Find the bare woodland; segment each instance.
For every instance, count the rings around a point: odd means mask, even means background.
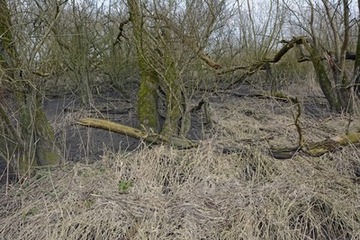
[[[214,0],[161,1],[129,0],[114,1],[76,0],[0,0],[0,153],[3,204],[0,209],[0,239],[85,239],[360,239],[360,197],[359,193],[360,161],[358,145],[360,141],[359,111],[360,83],[360,1],[344,0],[275,0],[261,1],[239,0],[230,1]],[[138,141],[135,151],[122,150],[117,153],[105,150],[95,164],[77,165],[64,156],[67,141],[59,141],[58,131],[72,131],[95,128],[120,134],[124,139],[132,138]],[[62,115],[73,116],[68,124],[65,119],[57,127],[45,103],[50,100],[70,97],[80,103],[76,108],[61,108]],[[48,204],[50,210],[45,214],[37,201],[22,204],[13,196],[43,196],[44,202],[51,197],[47,189],[55,189],[57,206]],[[132,114],[131,125],[107,117],[110,112]],[[98,100],[114,93],[117,102],[112,102],[113,109],[100,107]],[[318,111],[319,105],[307,106],[310,98],[316,103],[321,102],[325,114],[309,118],[310,111]],[[42,218],[48,218],[44,234],[30,222],[42,222]],[[318,124],[331,120],[333,125],[322,132]],[[65,198],[66,184],[72,184],[75,191]],[[87,226],[91,214],[100,216]],[[249,135],[240,138],[236,128]],[[110,187],[114,180],[117,187],[115,194]],[[73,216],[73,221],[66,221],[65,215]],[[62,219],[53,224],[50,217]],[[100,208],[113,201],[110,208]],[[95,147],[104,148],[104,141]],[[76,203],[82,206],[77,214]],[[252,190],[256,196],[250,201]],[[27,191],[26,186],[36,188]],[[62,216],[55,215],[58,209]]]

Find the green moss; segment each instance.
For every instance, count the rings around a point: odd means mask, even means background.
[[[35,208],[31,208],[27,210],[28,211],[23,212],[23,220],[24,220],[28,217],[36,215],[39,213],[39,209]]]
[[[96,202],[94,199],[90,198],[84,200],[84,205],[86,209],[90,209]]]
[[[288,97],[285,93],[277,91],[278,92],[275,92],[272,94],[273,96],[278,98],[282,98],[286,99]]]
[[[0,35],[2,46],[4,50],[0,52],[0,66],[7,70],[7,73],[12,79],[14,75],[14,60],[16,55],[16,51],[12,34],[11,29],[11,18],[9,9],[6,0],[0,0]]]
[[[55,136],[52,128],[39,102],[36,106],[36,111],[35,128],[36,134],[38,138],[38,142],[36,145],[36,153],[37,163],[40,165],[58,165],[61,160],[61,155],[59,150],[55,143]]]
[[[31,176],[32,174],[32,170],[37,164],[35,160],[31,158],[26,157],[24,153],[23,155],[19,157],[17,166],[15,166],[16,169],[19,176],[22,177]]]
[[[138,117],[140,122],[146,129],[151,130],[158,133],[160,127],[157,107],[157,98],[158,98],[156,90],[158,86],[158,83],[156,74],[143,68],[142,70],[140,88],[138,94],[137,106],[138,112]]]
[[[354,133],[349,133],[347,134],[339,140],[339,144],[341,145],[345,145],[350,143],[352,144],[356,144],[360,142],[360,132],[352,132]]]
[[[158,132],[160,124],[159,123],[159,118],[157,108],[157,99],[158,77],[156,72],[152,65],[148,62],[151,59],[147,59],[149,49],[147,49],[145,35],[143,35],[143,27],[142,16],[138,2],[139,1],[133,0],[127,0],[130,12],[130,16],[134,31],[134,38],[136,46],[138,63],[140,68],[141,74],[140,86],[138,94],[137,107],[138,113],[138,117],[140,124],[148,130]]]
[[[324,65],[322,61],[322,57],[319,52],[316,48],[315,46],[311,46],[304,40],[303,42],[305,47],[308,51],[310,54],[310,59],[312,63],[315,70],[316,76],[320,86],[328,102],[331,109],[336,111],[340,111],[342,109],[341,108],[340,104],[333,91],[333,88],[330,80],[328,76]]]
[[[166,92],[166,100],[167,112],[165,122],[161,134],[168,137],[180,134],[180,129],[182,129],[181,123],[180,119],[185,116],[185,109],[184,105],[185,103],[184,96],[182,92],[182,84],[176,64],[176,60],[174,58],[172,49],[166,43],[171,42],[171,38],[169,32],[164,30],[164,35],[162,36],[164,39],[162,47],[164,49],[163,54],[163,59],[165,67],[164,79],[162,85]]]

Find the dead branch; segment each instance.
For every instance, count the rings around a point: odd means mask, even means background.
[[[298,146],[302,147],[303,146],[305,141],[303,136],[302,131],[300,124],[300,119],[299,121],[301,114],[301,106],[298,100],[296,98],[296,101],[293,100],[292,102],[296,104],[295,105],[297,109],[296,116],[295,113],[293,117],[294,119],[294,124],[296,128],[298,135],[299,141]]]
[[[122,37],[127,40],[129,39],[124,35],[123,31],[124,33],[124,26],[130,22],[131,21],[130,17],[129,19],[127,19],[123,21],[119,24],[119,32],[113,45],[114,45],[121,42],[121,37]]]
[[[257,94],[243,94],[231,92],[230,94],[233,96],[241,98],[247,97],[248,98],[253,98],[264,99],[275,100],[279,102],[283,102],[288,103],[290,102],[296,104],[298,103],[298,101],[296,97],[287,96],[281,93],[273,94],[275,95]]]
[[[353,132],[341,135],[315,143],[309,144],[302,149],[303,151],[311,156],[315,157],[320,156],[328,152],[332,152],[340,149],[345,146],[352,144],[359,144],[360,142],[360,131],[356,132]]]
[[[91,118],[83,118],[79,120],[78,119],[77,123],[83,126],[101,129],[121,134],[135,138],[144,140],[150,143],[154,143],[158,144],[163,143],[168,144],[180,149],[187,149],[197,147],[199,143],[198,142],[176,137],[166,137],[162,135],[155,133],[150,133],[134,128],[107,120]]]
[[[288,147],[284,148],[271,148],[270,151],[270,155],[275,158],[278,159],[291,159],[295,154],[301,150],[299,147]]]
[[[270,153],[274,158],[279,159],[289,159],[293,157],[297,152],[302,152],[310,156],[314,157],[318,157],[328,152],[333,152],[338,150],[344,147],[352,144],[356,145],[360,143],[360,130],[358,131],[336,136],[332,138],[326,139],[322,141],[308,144],[303,144],[303,146],[294,147],[290,148],[271,148]]]
[[[190,48],[193,52],[197,54],[197,56],[209,66],[214,69],[217,70],[222,68],[222,66],[214,60],[211,58],[205,53],[201,49],[193,38],[184,34],[180,27],[175,24],[175,23],[165,16],[161,15],[157,16],[165,22],[166,22],[167,26],[179,37],[184,44]]]
[[[228,89],[232,87],[242,80],[246,77],[251,76],[259,70],[266,69],[266,65],[279,62],[286,53],[294,47],[298,47],[300,50],[300,55],[297,61],[299,62],[311,61],[309,56],[305,56],[301,48],[302,45],[311,43],[311,39],[302,36],[298,37],[295,37],[289,41],[283,40],[280,42],[285,44],[277,53],[272,59],[264,59],[250,65],[246,66],[234,66],[226,68],[223,67],[216,70],[216,75],[222,75],[240,70],[243,71],[242,75],[238,79],[238,80],[234,82],[227,87]],[[355,60],[355,53],[351,52],[347,52],[345,58],[345,59],[350,60]],[[325,56],[320,59],[322,60],[326,60]]]
[[[285,44],[275,56],[272,61],[272,62],[276,62],[280,61],[283,56],[290,50],[295,46],[298,45],[302,44],[303,38],[301,37],[297,38],[294,38],[291,40],[290,41],[282,40],[281,43],[285,43]]]
[[[259,70],[262,70],[266,64],[279,62],[286,53],[290,50],[295,47],[301,47],[299,46],[305,43],[310,43],[311,41],[309,38],[301,36],[302,37],[295,37],[289,41],[285,40],[280,41],[285,44],[284,45],[277,53],[274,57],[273,59],[264,59],[257,62],[253,64],[246,66],[234,66],[227,68],[222,68],[217,70],[216,73],[217,75],[221,75],[233,72],[239,70],[244,70],[243,76],[250,76]],[[355,58],[356,54],[352,52],[346,52],[345,60],[355,60]],[[309,57],[304,55],[304,54],[301,49],[300,55],[301,53],[300,59],[299,57],[298,62],[301,62],[310,61]],[[325,56],[320,60],[326,60]]]
[[[312,143],[306,143],[303,136],[302,131],[300,124],[301,108],[299,101],[295,98],[288,98],[297,108],[297,112],[293,116],[294,120],[294,124],[296,128],[298,135],[299,141],[297,146],[288,148],[289,147],[277,148],[271,148],[270,152],[273,157],[279,159],[288,159],[293,157],[296,153],[301,152],[314,157],[320,156],[328,152],[336,151],[342,147],[352,144],[356,144],[360,143],[360,131],[349,133],[348,131],[346,134],[323,140],[323,141]]]

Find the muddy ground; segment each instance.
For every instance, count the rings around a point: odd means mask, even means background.
[[[139,128],[136,111],[136,88],[128,88],[125,96],[123,91],[107,88],[94,96],[94,104],[88,107],[84,107],[80,100],[79,95],[75,93],[69,94],[62,94],[60,93],[47,95],[44,100],[44,108],[48,118],[53,126],[55,131],[57,140],[64,157],[64,161],[81,161],[87,163],[97,161],[109,150],[112,152],[132,151],[140,147],[144,146],[140,140],[103,130],[83,127],[76,124],[76,120],[83,117],[91,117],[111,120],[132,127]],[[212,92],[201,92],[191,100],[191,104],[194,108],[198,105],[204,95],[207,99],[214,114],[215,129],[217,124],[217,119],[225,119],[234,112],[240,113],[250,121],[258,121],[259,116],[265,113],[260,113],[263,109],[259,109],[259,105],[265,104],[264,108],[270,109],[271,114],[280,116],[288,113],[291,106],[288,102],[280,101],[273,99],[261,99],[256,95],[263,94],[267,94],[266,86],[256,86],[248,84],[243,84],[231,90]],[[333,115],[328,108],[325,98],[317,91],[309,91],[307,96],[303,96],[304,91],[296,87],[290,88],[289,95],[294,96],[299,96],[299,99],[302,104],[302,118],[317,120],[318,119],[324,119]],[[200,110],[192,112],[192,126],[187,137],[191,139],[197,140],[210,138],[214,131],[209,129],[205,126],[204,112],[201,108]],[[234,108],[233,104],[239,102],[247,102],[249,98],[258,107],[251,108],[238,105]],[[6,166],[0,165],[1,173]],[[262,116],[259,118],[266,118],[266,116]]]
[[[130,94],[131,98],[125,98],[121,92],[114,90],[100,93],[100,95],[94,96],[94,106],[84,108],[77,94],[71,94],[63,96],[47,96],[44,102],[44,109],[56,132],[57,139],[64,155],[65,161],[80,161],[91,162],[100,159],[106,149],[113,152],[124,151],[131,151],[142,145],[140,140],[103,130],[83,127],[76,124],[76,120],[82,117],[93,117],[106,119],[130,126],[138,128],[139,126],[137,119],[135,101],[136,103],[136,94]],[[263,94],[264,91],[250,85],[242,85],[230,91],[222,91],[215,93],[201,93],[192,100],[192,105],[196,106],[199,102],[202,96],[206,95],[209,100],[210,106],[215,112],[220,109],[227,109],[227,102],[235,102],[238,100],[246,98],[257,98],[255,94]],[[316,119],[330,116],[330,112],[327,107],[326,100],[321,96],[303,96],[300,100],[303,104],[303,117]],[[188,138],[193,139],[203,139],[209,137],[206,127],[204,125],[203,110],[192,113],[192,127],[188,134]],[[290,103],[279,101],[275,99],[260,99],[257,101],[268,102],[274,114],[283,115]],[[241,109],[240,105],[235,111],[243,112],[244,116],[257,118],[257,113],[250,109]],[[129,90],[129,93],[137,91]]]
[[[44,102],[44,108],[48,118],[53,125],[56,132],[57,139],[60,145],[66,160],[75,161],[82,161],[91,162],[97,160],[103,155],[104,151],[109,150],[113,152],[124,151],[132,151],[142,145],[140,140],[103,130],[83,127],[76,124],[76,120],[82,117],[89,117],[105,119],[123,124],[132,127],[139,128],[136,111],[136,97],[133,93],[132,99],[125,99],[120,92],[113,90],[94,97],[94,105],[89,107],[84,107],[78,96],[74,94],[58,97],[54,97],[48,96]],[[194,113],[192,120],[192,127],[187,136],[192,139],[203,139],[202,132],[201,113]],[[195,100],[193,104],[199,104]]]
[[[60,168],[38,170],[34,178],[27,179],[25,183],[2,185],[0,196],[3,200],[0,209],[0,234],[9,239],[119,239],[208,239],[276,239],[280,237],[287,239],[359,239],[360,233],[359,223],[360,215],[359,202],[360,152],[357,146],[351,145],[319,157],[312,157],[302,152],[297,153],[289,160],[277,160],[269,154],[269,146],[297,146],[298,137],[293,118],[297,108],[291,103],[278,99],[249,94],[263,93],[263,88],[244,85],[229,92],[208,93],[214,125],[212,129],[207,129],[203,123],[201,110],[195,112],[193,118],[194,123],[189,138],[202,139],[198,148],[179,150],[165,146],[146,147],[137,140],[99,130],[83,127],[75,124],[76,119],[89,116],[109,119],[132,126],[137,126],[135,106],[131,105],[133,99],[123,99],[119,92],[108,92],[95,99],[96,110],[83,108],[76,94],[45,99],[45,109],[53,125],[67,162]],[[300,122],[306,142],[319,141],[344,133],[348,125],[349,117],[330,113],[325,100],[316,88],[294,87],[283,92],[298,97],[303,107]],[[356,131],[360,123],[358,117],[353,117],[349,130]],[[191,102],[196,107],[199,96]],[[226,152],[220,149],[236,150]]]

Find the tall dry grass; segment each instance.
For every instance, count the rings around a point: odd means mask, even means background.
[[[300,154],[289,160],[274,160],[267,151],[269,145],[292,145],[296,143],[297,136],[291,115],[293,110],[288,104],[262,99],[228,97],[223,99],[216,97],[211,99],[216,132],[209,138],[203,141],[198,149],[178,150],[162,145],[150,147],[143,145],[134,151],[117,153],[105,152],[100,161],[94,164],[70,163],[54,171],[40,170],[35,177],[2,189],[0,209],[0,239],[227,239],[360,239],[360,150],[354,145],[315,159]],[[342,133],[348,119],[342,116],[309,114],[305,110],[302,119],[305,137],[310,141]],[[225,154],[220,150],[224,147],[234,147],[234,153]],[[359,125],[359,120],[355,119],[351,127]]]

